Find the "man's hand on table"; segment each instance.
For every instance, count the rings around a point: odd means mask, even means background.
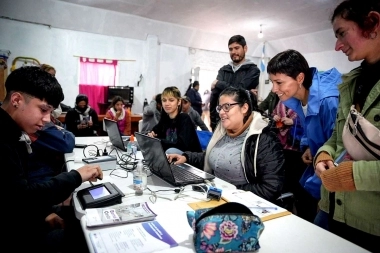
[[[85,165],[77,170],[80,174],[82,178],[82,182],[88,181],[95,182],[99,179],[102,180],[103,178],[103,174],[101,169],[99,165]]]

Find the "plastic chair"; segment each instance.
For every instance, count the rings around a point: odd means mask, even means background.
[[[207,148],[207,146],[212,136],[212,132],[206,131],[201,131],[197,130],[196,133],[197,131],[198,138],[201,145],[202,150],[206,150]]]

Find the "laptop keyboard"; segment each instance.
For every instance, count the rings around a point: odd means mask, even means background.
[[[204,179],[182,168],[177,166],[178,165],[171,164],[171,167],[174,177],[176,180],[177,181],[183,182],[184,181],[197,181],[202,180]]]

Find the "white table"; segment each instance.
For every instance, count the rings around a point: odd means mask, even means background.
[[[359,247],[294,215],[289,215],[264,222],[265,227],[264,231],[259,240],[261,247],[258,252],[263,253],[281,252],[304,253],[306,252],[311,253],[329,252],[340,253],[352,253],[369,252]],[[132,173],[126,178],[120,178],[110,175],[110,171],[104,171],[104,178],[101,182],[111,182],[117,185],[127,196],[122,199],[124,203],[133,203],[147,201],[154,212],[158,215],[156,219],[180,245],[176,247],[158,252],[176,252],[181,253],[194,252],[192,238],[193,232],[187,222],[186,211],[193,210],[186,204],[188,203],[205,200],[205,194],[192,192],[190,187],[186,188],[184,193],[191,196],[174,200],[176,193],[159,193],[160,196],[167,197],[168,199],[158,198],[156,203],[152,204],[149,199],[149,191],[145,191],[143,196],[134,196],[134,192],[132,188]],[[81,219],[81,223],[90,251],[93,252],[92,246],[89,237],[89,232],[95,230],[106,229],[112,231],[118,227],[107,227],[92,229],[87,228],[83,211],[74,193],[74,202],[77,212],[77,217]],[[76,143],[87,144],[92,144],[94,143],[100,147],[104,148],[108,137],[81,137],[76,139]],[[151,190],[170,189],[173,187],[155,176],[148,177],[148,186]],[[83,157],[83,153],[81,149],[75,149],[74,153],[66,154],[65,157],[66,161],[73,160],[79,161]],[[234,190],[234,186],[217,178],[214,181],[217,187],[227,190]],[[69,170],[80,168],[83,164],[79,162],[68,162],[67,166]],[[117,170],[118,175],[125,176],[127,171]],[[89,183],[84,183],[79,189],[89,186]]]

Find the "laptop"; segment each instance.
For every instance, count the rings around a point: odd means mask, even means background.
[[[146,164],[150,169],[152,173],[170,184],[174,186],[183,186],[191,184],[195,184],[204,183],[205,180],[211,180],[215,178],[215,176],[198,169],[195,167],[188,164],[177,164],[179,165],[170,164],[162,147],[160,140],[156,138],[150,137],[141,133],[136,132],[135,136],[138,142]]]
[[[109,137],[110,141],[114,147],[126,152],[127,150],[127,145],[129,140],[129,136],[123,136],[121,135],[116,121],[111,120],[104,118],[105,127]]]

